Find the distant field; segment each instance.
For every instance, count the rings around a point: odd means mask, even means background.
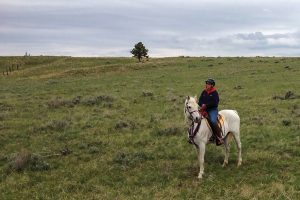
[[[84,58],[39,56],[41,57],[0,57],[0,199],[300,199],[300,58],[256,57],[251,58],[241,57],[224,58],[192,57],[156,58],[140,64],[134,58]],[[193,146],[187,143],[187,136],[183,113],[183,102],[187,95],[199,95],[204,86],[204,80],[210,77],[215,78],[220,96],[220,109],[236,109],[241,117],[241,136],[243,152],[243,164],[239,170],[236,166],[236,148],[233,142],[228,167],[222,168],[224,153],[223,147],[208,145],[205,157],[205,172],[203,180],[197,180],[198,168],[196,153]]]

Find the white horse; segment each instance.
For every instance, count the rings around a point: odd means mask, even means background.
[[[189,127],[192,126],[194,131],[196,132],[193,141],[197,150],[199,164],[200,166],[200,170],[198,178],[202,178],[204,171],[204,160],[206,144],[209,143],[209,140],[213,134],[208,124],[206,119],[202,117],[200,113],[198,112],[199,106],[196,101],[197,98],[189,97],[189,95],[185,101],[184,110],[186,121],[188,123]],[[224,168],[228,163],[229,154],[230,148],[230,141],[233,135],[237,146],[238,152],[238,159],[237,166],[239,167],[242,163],[241,149],[240,132],[240,119],[237,112],[234,110],[222,110],[218,113],[224,117],[224,123],[222,126],[224,143],[225,151],[225,158],[223,164]],[[197,125],[199,125],[199,129],[196,130]]]

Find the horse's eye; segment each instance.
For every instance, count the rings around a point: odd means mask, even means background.
[[[189,109],[191,109],[191,106],[188,106]]]

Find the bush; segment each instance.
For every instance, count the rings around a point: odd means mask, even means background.
[[[92,147],[89,147],[88,151],[90,154],[99,153],[100,151],[100,149],[99,148],[95,146],[90,146]]]
[[[282,124],[285,126],[290,126],[291,124],[291,120],[282,120]]]
[[[104,102],[108,103],[109,104],[108,107],[112,107],[111,106],[111,102],[115,100],[110,96],[102,95],[101,96],[93,97],[84,101],[83,103],[88,106],[98,105]]]
[[[17,172],[23,171],[26,169],[28,169],[32,171],[39,171],[48,170],[50,169],[50,165],[46,162],[43,160],[42,156],[41,156],[37,154],[33,154],[29,151],[25,149],[24,149],[19,152],[20,153],[10,155],[8,159],[9,161],[8,168],[14,171],[19,171]]]
[[[147,91],[143,91],[142,96],[146,97],[150,97],[154,96],[153,92]]]
[[[115,129],[117,130],[121,130],[123,129],[130,128],[132,130],[133,130],[137,128],[137,124],[136,123],[131,121],[127,122],[123,121],[119,121],[121,122],[117,122],[115,125]]]
[[[129,127],[129,124],[125,122],[118,122],[117,124],[116,122],[115,129],[121,129]]]
[[[46,103],[46,106],[47,104],[48,108],[54,108],[52,109],[57,108],[64,106],[68,104],[68,101],[64,100],[60,99],[62,98],[56,97],[58,98],[53,99]]]

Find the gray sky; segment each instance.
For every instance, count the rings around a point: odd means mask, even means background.
[[[180,0],[64,0],[0,0],[0,55],[23,55],[27,52],[33,55],[101,56],[131,56],[130,51],[137,42],[142,41],[149,50],[150,57],[178,56],[182,55],[191,56],[300,56],[300,1],[294,0]]]

